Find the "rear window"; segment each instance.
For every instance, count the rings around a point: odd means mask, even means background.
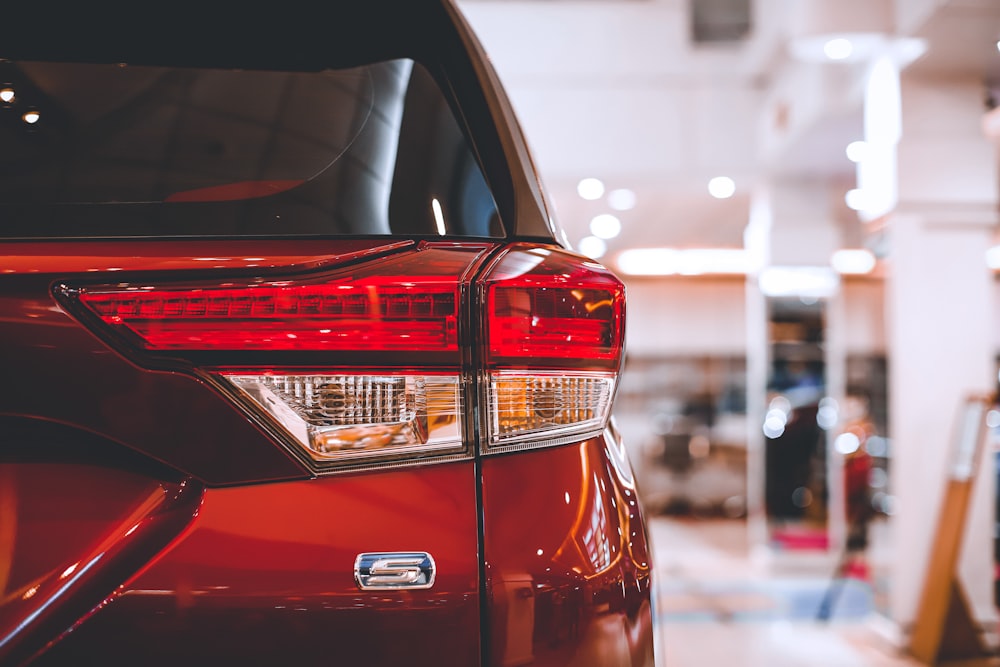
[[[123,65],[0,61],[0,236],[10,238],[173,236],[412,235],[502,236],[496,207],[475,157],[435,79],[422,65],[406,58],[345,69],[302,72],[176,68]]]

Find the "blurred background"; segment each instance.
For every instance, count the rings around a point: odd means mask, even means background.
[[[962,448],[960,413],[966,396],[996,392],[1000,355],[1000,241],[997,237],[1000,193],[1000,0],[459,0],[459,5],[479,35],[517,111],[548,191],[549,203],[573,248],[611,267],[626,281],[629,302],[626,370],[616,402],[616,421],[629,449],[657,549],[665,665],[911,665],[910,648],[924,620],[921,594],[930,581],[956,579],[977,636],[957,642],[983,656],[997,647],[998,489],[997,443],[991,431],[978,452]],[[942,511],[959,532],[960,557],[953,571],[940,565]],[[954,487],[970,492],[967,508],[949,516]],[[985,417],[992,432],[1000,422],[995,409]]]

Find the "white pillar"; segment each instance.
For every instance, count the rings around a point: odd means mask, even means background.
[[[746,329],[747,335],[746,376],[747,450],[747,517],[748,543],[751,547],[751,554],[755,559],[768,557],[768,532],[765,503],[765,440],[761,428],[766,410],[766,389],[768,372],[767,309],[766,301],[758,286],[758,270],[769,263],[772,215],[769,193],[766,188],[759,188],[753,197],[748,225],[744,234],[744,244],[754,270],[748,274],[746,285]]]
[[[836,281],[829,263],[833,252],[841,247],[841,226],[838,220],[838,209],[842,209],[842,188],[821,178],[775,178],[763,185],[755,195],[744,244],[759,272],[748,275],[747,298],[748,357],[747,362],[748,472],[748,507],[750,542],[762,554],[769,539],[764,497],[766,446],[762,426],[766,409],[766,391],[770,362],[771,342],[768,338],[768,297],[759,285],[760,277],[772,268],[825,272]],[[834,284],[823,296],[825,328],[824,336],[825,394],[841,402],[844,394],[846,363],[843,330],[844,309],[838,286]],[[839,554],[846,534],[840,457],[834,456],[828,431],[825,479],[827,487],[827,530],[832,555]],[[814,298],[812,282],[804,277],[797,282],[792,272],[787,297]]]
[[[891,440],[890,489],[894,497],[891,527],[893,557],[889,583],[889,615],[902,631],[907,634],[916,615],[946,481],[958,407],[967,393],[992,391],[996,381],[993,317],[994,279],[984,260],[997,224],[997,172],[994,148],[981,133],[983,88],[978,81],[928,81],[902,78],[903,135],[898,147],[899,205],[886,221],[888,275],[886,288]],[[961,580],[975,618],[989,631],[997,625],[992,600],[992,462],[981,468],[960,564]]]

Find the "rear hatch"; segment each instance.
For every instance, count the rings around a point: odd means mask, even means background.
[[[332,26],[274,25],[277,41],[258,41],[228,23],[226,49],[211,31],[186,31],[183,52],[169,30],[126,45],[136,59],[116,58],[115,35],[82,31],[41,49],[25,38],[20,57],[0,61],[0,353],[5,381],[0,384],[0,662],[14,664],[330,663],[471,665],[490,655],[498,620],[489,553],[482,484],[491,470],[512,469],[521,450],[587,441],[598,452],[622,359],[624,290],[604,268],[556,247],[534,194],[515,196],[513,183],[531,176],[508,162],[510,134],[498,133],[465,45],[441,5],[406,1],[369,3]],[[517,527],[524,516],[494,504],[495,525]],[[315,41],[329,45],[333,56],[316,59]]]
[[[336,67],[173,67],[145,54],[137,63],[59,62],[44,58],[0,61],[0,237],[0,345],[5,376],[0,399],[0,662],[15,664],[43,652],[42,664],[97,660],[134,664],[187,659],[256,662],[282,658],[311,664],[329,656],[328,641],[346,662],[475,664],[480,656],[477,486],[470,424],[459,412],[470,407],[471,283],[505,232],[465,126],[456,116],[447,73],[436,56],[373,60],[346,48]],[[432,553],[438,575],[433,587],[361,593],[354,564],[361,553]]]

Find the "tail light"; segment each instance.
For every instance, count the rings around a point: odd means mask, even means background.
[[[113,329],[140,348],[153,351],[193,352],[299,351],[328,352],[399,351],[451,355],[453,364],[458,362],[458,305],[463,277],[473,260],[485,251],[485,246],[423,246],[420,250],[372,261],[354,268],[297,280],[259,278],[251,281],[173,286],[131,285],[79,289],[79,300]]]
[[[459,451],[464,448],[460,422],[462,402],[458,375],[401,374],[367,375],[358,374],[252,375],[223,372],[222,376],[238,387],[244,394],[295,438],[313,460],[319,462],[380,458],[390,453],[396,455]]]
[[[503,451],[563,442],[599,433],[607,423],[623,353],[624,325],[624,285],[612,274],[595,262],[555,249],[517,245],[496,260],[483,281],[484,308],[486,399],[486,451]]]
[[[606,425],[622,357],[624,306],[623,285],[600,265],[561,250],[517,243],[483,264],[494,246],[483,244],[423,243],[404,252],[309,276],[171,284],[139,283],[59,287],[58,295],[115,344],[133,350],[139,363],[184,365],[224,390],[314,471],[387,465],[472,456],[473,423],[480,423],[484,453],[547,445],[596,434]],[[476,400],[484,418],[471,419]]]

